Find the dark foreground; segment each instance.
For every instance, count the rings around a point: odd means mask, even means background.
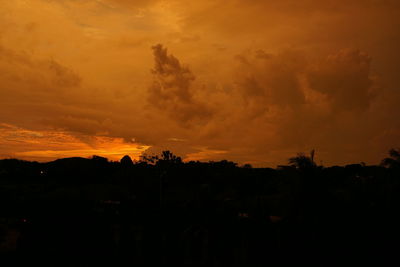
[[[310,266],[334,266],[370,264],[377,266],[398,266],[400,251],[400,180],[399,169],[354,164],[343,167],[324,168],[313,165],[300,165],[275,169],[240,168],[228,161],[205,163],[193,162],[185,164],[170,158],[159,160],[155,166],[145,162],[134,164],[128,160],[120,162],[108,162],[105,158],[95,157],[91,159],[75,158],[65,159],[43,164],[13,160],[0,160],[0,266],[120,266],[281,266],[306,264]]]

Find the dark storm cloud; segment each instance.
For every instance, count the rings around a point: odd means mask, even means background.
[[[262,49],[248,55],[240,55],[236,57],[239,63],[235,76],[237,87],[245,103],[245,108],[244,112],[253,112],[254,116],[262,115],[272,106],[278,106],[291,108],[295,108],[305,102],[304,94],[303,94],[299,75],[303,72],[305,64],[304,60],[298,52],[292,51],[287,51],[277,55],[267,54]]]
[[[152,46],[155,63],[152,73],[154,76],[154,81],[148,90],[149,94],[148,98],[148,102],[156,107],[161,111],[167,112],[171,118],[175,119],[184,124],[189,125],[194,122],[198,122],[207,119],[211,116],[211,110],[207,107],[205,103],[198,100],[192,85],[195,77],[187,66],[183,66],[177,58],[172,55],[168,55],[167,50],[160,44]]]
[[[371,58],[365,53],[358,50],[345,49],[329,57],[318,64],[312,69],[308,75],[309,84],[311,88],[323,94],[327,95],[335,110],[355,110],[360,109],[364,110],[368,108],[375,94],[374,90],[373,77],[371,77],[370,68]]]

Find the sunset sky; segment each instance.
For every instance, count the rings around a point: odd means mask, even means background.
[[[390,148],[400,148],[400,0],[213,0],[190,1],[176,0],[0,0],[0,158],[16,158],[41,161],[48,161],[63,157],[100,155],[115,161],[127,154],[136,159],[144,152],[150,154],[168,149],[187,160],[230,160],[243,164],[273,167],[279,164],[286,164],[289,157],[315,149],[317,163],[327,165],[357,163],[378,164]]]

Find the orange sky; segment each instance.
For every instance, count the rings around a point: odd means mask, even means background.
[[[400,2],[396,0],[204,0],[200,1],[162,0],[0,0],[0,156],[45,161],[61,157],[100,155],[116,160],[127,154],[136,159],[143,151],[150,153],[168,149],[188,160],[215,160],[224,159],[261,166],[275,167],[297,153],[315,149],[317,161],[327,165],[360,162],[375,164],[385,157],[389,148],[400,147],[400,52]]]

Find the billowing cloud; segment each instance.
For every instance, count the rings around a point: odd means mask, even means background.
[[[309,73],[308,77],[309,83],[311,88],[327,96],[334,108],[338,111],[341,109],[349,110],[358,109],[367,109],[373,99],[374,93],[373,77],[371,77],[370,68],[371,59],[367,54],[357,50],[350,50],[342,50],[335,54],[330,56],[325,60],[321,62]]]
[[[48,113],[50,105],[54,104],[54,99],[60,99],[56,105],[68,102],[68,96],[74,91],[76,92],[80,87],[81,77],[68,68],[53,60],[45,60],[35,59],[27,53],[17,52],[0,46],[0,92],[1,96],[0,100],[0,104],[3,108],[0,117],[5,121],[15,122],[21,120],[22,112],[30,119],[24,118],[28,121],[34,119],[38,113]]]
[[[211,115],[211,111],[204,103],[197,100],[194,90],[192,86],[195,77],[187,66],[182,66],[178,59],[172,55],[167,55],[167,49],[159,44],[152,47],[154,55],[155,65],[152,71],[154,77],[154,81],[152,85],[149,89],[149,95],[148,99],[149,103],[156,106],[160,111],[167,112],[173,118],[185,124],[197,122],[200,120],[208,119]]]
[[[237,85],[241,95],[245,102],[246,106],[246,110],[253,110],[261,115],[269,109],[277,106],[282,107],[295,108],[305,102],[305,97],[301,87],[301,75],[304,70],[305,64],[304,60],[299,53],[292,51],[287,51],[277,55],[269,54],[262,50],[258,50],[248,57],[241,55],[236,57],[239,62],[239,66],[236,72]]]

